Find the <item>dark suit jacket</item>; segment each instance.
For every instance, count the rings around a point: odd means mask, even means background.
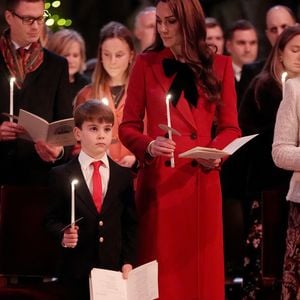
[[[247,167],[247,194],[252,197],[257,197],[262,190],[271,189],[275,188],[281,185],[288,185],[291,176],[291,172],[286,170],[281,169],[275,166],[271,155],[273,138],[277,111],[282,99],[282,92],[275,81],[271,77],[264,79],[259,75],[254,78],[254,80],[245,94],[239,110],[239,123],[244,135],[259,133],[259,136],[252,141],[246,144],[244,148],[247,152],[245,156],[245,160]],[[264,80],[263,84],[255,94],[255,86],[262,80]]]
[[[110,175],[107,192],[103,202],[102,210],[99,215],[96,209],[91,195],[84,179],[78,157],[76,157],[66,164],[53,168],[50,174],[50,182],[49,186],[50,190],[49,209],[46,220],[46,225],[48,229],[56,238],[58,243],[61,243],[63,236],[62,228],[70,223],[71,189],[71,182],[75,177],[80,182],[76,186],[75,201],[76,205],[75,214],[75,218],[84,217],[78,224],[79,228],[79,239],[76,248],[62,248],[63,253],[60,271],[61,277],[67,279],[72,278],[76,279],[87,278],[90,271],[93,267],[103,268],[115,270],[120,270],[123,263],[129,263],[134,264],[136,253],[136,233],[137,223],[135,213],[135,209],[132,177],[129,169],[121,167],[114,162],[109,157]],[[104,242],[99,242],[102,236]]]
[[[243,65],[241,76],[240,80],[238,84],[238,97],[239,100],[238,109],[239,107],[247,89],[249,88],[251,82],[254,78],[257,75],[261,72],[264,66],[266,61],[265,60],[261,60],[252,63]]]
[[[44,49],[44,60],[37,70],[31,73],[27,74],[21,91],[15,87],[14,92],[14,114],[18,115],[20,108],[27,110],[45,119],[49,122],[72,116],[72,101],[70,93],[70,86],[68,78],[68,71],[67,60]],[[52,164],[43,162],[36,153],[33,143],[19,139],[12,142],[0,142],[0,183],[18,184],[46,184],[48,172]],[[9,113],[9,80],[11,76],[7,68],[2,55],[0,51],[0,123],[9,119],[1,114],[3,112]]]

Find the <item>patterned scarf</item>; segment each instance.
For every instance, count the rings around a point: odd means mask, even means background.
[[[24,81],[27,74],[36,70],[40,66],[43,61],[44,54],[43,49],[39,41],[31,44],[30,48],[25,52],[23,56],[21,56],[20,52],[16,50],[9,36],[9,30],[6,30],[0,39],[0,50],[4,58],[4,60],[8,68],[11,75],[16,78],[15,85],[20,89],[21,89]]]

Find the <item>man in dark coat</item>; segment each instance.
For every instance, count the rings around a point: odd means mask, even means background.
[[[20,109],[24,109],[41,117],[50,122],[72,116],[72,101],[69,91],[68,72],[67,61],[42,48],[39,41],[44,24],[44,0],[6,0],[4,8],[4,16],[9,28],[3,32],[0,41],[0,89],[1,93],[0,110],[0,184],[12,184],[16,185],[27,184],[45,184],[48,172],[54,162],[62,156],[64,151],[62,147],[47,144],[43,141],[31,142],[20,139],[18,135],[24,130],[19,126],[2,113],[10,113],[10,78],[15,77],[13,100],[13,109],[14,115],[18,115]]]

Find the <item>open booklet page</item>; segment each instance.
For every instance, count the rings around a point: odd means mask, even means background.
[[[223,157],[231,155],[241,147],[248,142],[258,135],[259,134],[252,134],[254,135],[243,136],[245,137],[238,138],[233,141],[224,148],[221,150],[213,148],[203,147],[195,147],[191,149],[179,154],[180,159],[181,158],[195,158],[212,159],[223,158]]]
[[[152,300],[158,298],[158,266],[157,261],[153,261],[136,268],[130,272],[128,280],[124,280],[121,272],[95,268],[91,270],[90,279],[90,299],[95,300]]]
[[[72,145],[76,143],[73,133],[74,123],[74,119],[70,118],[52,122],[53,123],[48,123],[47,121],[40,117],[25,110],[20,109],[18,120],[18,124],[24,127],[27,133],[26,135],[21,135],[20,138],[22,138],[36,142],[36,141],[41,140],[54,145],[65,146]]]

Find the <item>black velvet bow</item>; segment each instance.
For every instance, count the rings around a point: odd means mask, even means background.
[[[176,73],[176,75],[170,87],[168,93],[172,94],[172,105],[176,106],[180,97],[182,91],[184,91],[184,95],[189,104],[195,107],[197,106],[198,98],[198,91],[195,82],[195,78],[194,74],[189,66],[174,59],[163,59],[163,67],[166,77],[170,77]]]

